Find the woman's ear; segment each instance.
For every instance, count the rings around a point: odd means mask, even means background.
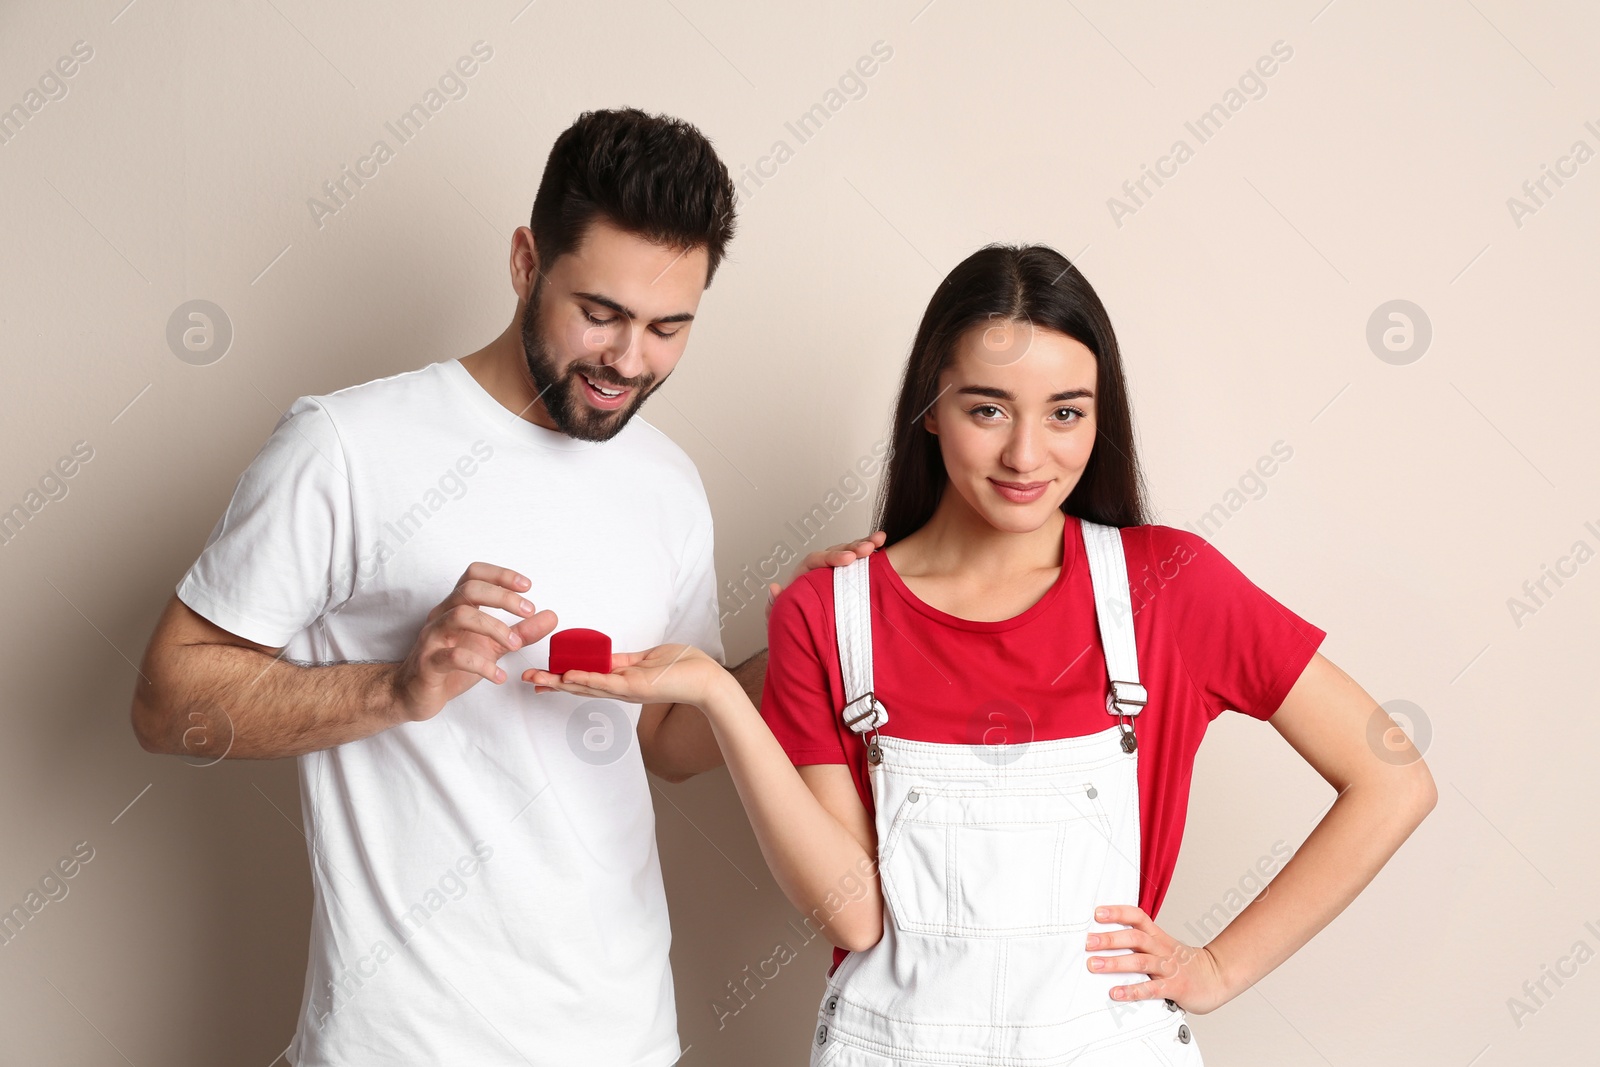
[[[922,424],[925,430],[934,435],[938,435],[938,428],[936,416],[934,411],[931,407],[928,412],[924,415]]]

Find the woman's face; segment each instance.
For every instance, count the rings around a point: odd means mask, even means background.
[[[969,329],[957,343],[951,365],[940,374],[940,395],[924,417],[924,427],[937,435],[949,483],[971,509],[1000,531],[1027,532],[1043,526],[1075,487],[1089,459],[1096,433],[1094,392],[1097,381],[1097,360],[1088,348],[1072,337],[1022,321],[999,320]]]

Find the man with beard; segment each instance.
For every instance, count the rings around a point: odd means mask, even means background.
[[[297,398],[236,485],[231,502],[157,624],[133,699],[133,728],[145,749],[202,760],[297,756],[314,891],[307,977],[290,1062],[301,1067],[449,1064],[662,1067],[679,1059],[668,928],[646,770],[676,782],[723,762],[707,723],[693,706],[628,704],[539,691],[506,671],[546,666],[547,638],[557,625],[602,630],[620,652],[678,641],[722,659],[709,506],[693,462],[635,412],[670,376],[734,228],[733,184],[709,142],[690,124],[629,109],[586,113],[554,142],[530,218],[513,236],[509,268],[518,308],[505,332],[477,352],[322,395]],[[761,657],[744,671],[751,696],[759,695]],[[807,558],[809,566],[855,558],[849,550]]]

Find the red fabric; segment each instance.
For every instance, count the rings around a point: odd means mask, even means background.
[[[1141,822],[1141,908],[1156,916],[1177,861],[1187,809],[1194,756],[1208,723],[1227,708],[1268,720],[1327,635],[1263,592],[1201,536],[1170,526],[1146,525],[1121,530],[1133,601],[1140,676],[1151,697],[1136,722]],[[875,690],[891,715],[883,734],[933,742],[972,744],[1043,740],[1096,733],[1115,723],[1104,707],[1109,686],[1080,524],[1069,516],[1064,529],[1062,570],[1042,599],[1018,616],[999,622],[967,621],[942,612],[914,597],[881,551],[870,557]],[[769,658],[760,712],[794,764],[848,763],[866,810],[873,809],[864,738],[849,731],[838,712],[845,701],[835,640],[832,568],[819,568],[797,578],[776,600],[769,623]],[[834,968],[847,952],[835,948]]]

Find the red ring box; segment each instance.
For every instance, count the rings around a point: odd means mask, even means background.
[[[570,670],[578,670],[599,673],[611,673],[611,641],[607,635],[593,629],[573,628],[556,632],[550,637],[549,658],[549,672],[560,675]]]

